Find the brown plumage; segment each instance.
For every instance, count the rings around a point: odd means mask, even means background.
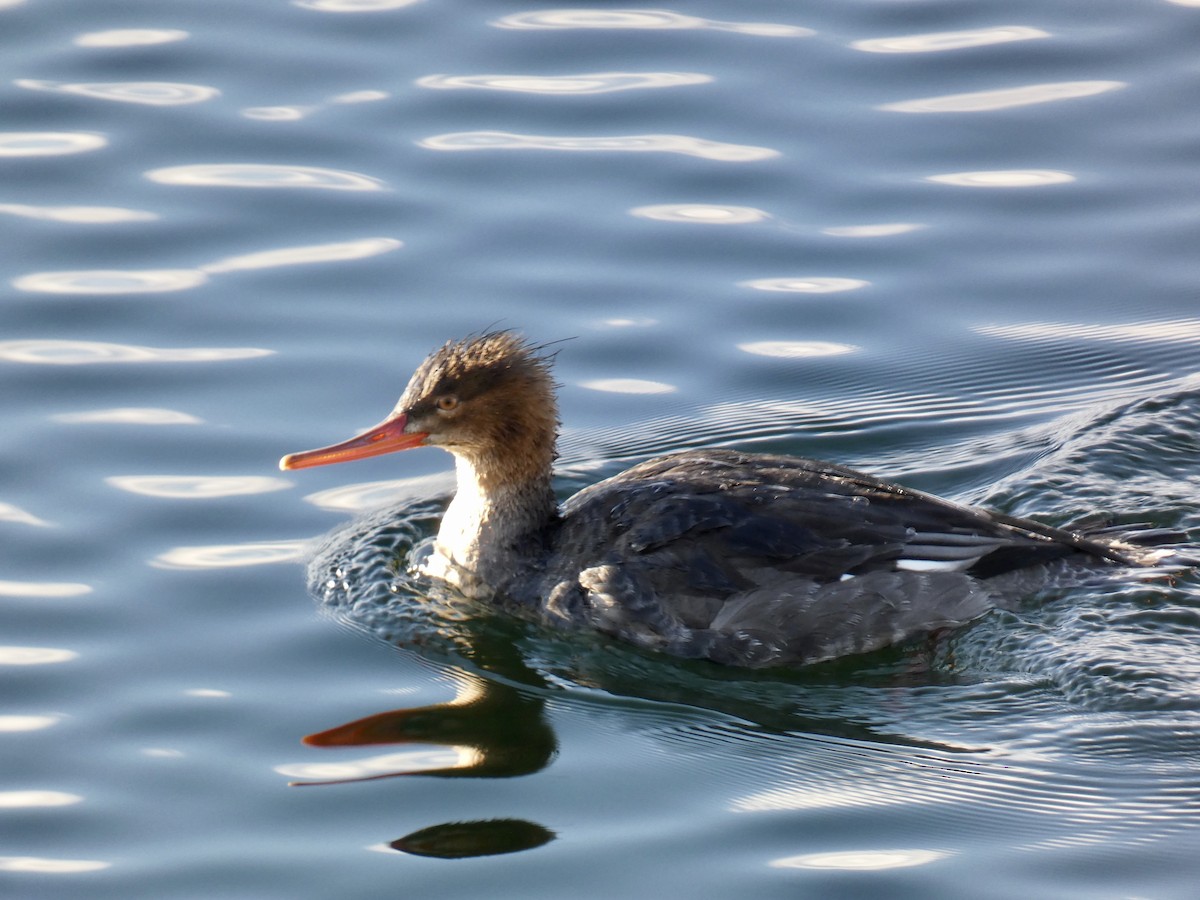
[[[1094,565],[1143,565],[1155,560],[1148,552],[1018,519],[961,506],[826,462],[717,449],[681,452],[648,461],[578,493],[558,509],[551,484],[558,420],[548,355],[513,333],[501,330],[445,344],[419,366],[389,419],[343,444],[284,457],[281,468],[303,468],[420,446],[439,446],[455,455],[458,487],[439,529],[434,552],[421,566],[425,575],[558,627],[590,627],[644,647],[744,666],[803,664],[876,649],[971,621],[991,609],[998,598],[1059,560]]]

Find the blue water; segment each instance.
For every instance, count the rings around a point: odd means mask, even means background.
[[[798,673],[740,674],[500,622],[437,618],[418,596],[358,609],[305,576],[316,539],[390,502],[404,541],[428,528],[428,500],[448,489],[449,459],[434,450],[281,476],[279,455],[340,439],[382,418],[426,351],[495,322],[560,345],[564,494],[642,457],[687,446],[728,445],[834,459],[956,498],[1062,524],[1088,512],[1198,530],[1200,147],[1200,5],[1195,0],[1068,3],[689,3],[668,8],[384,0],[88,2],[0,0],[0,416],[0,895],[16,897],[657,897],[1194,897],[1200,872],[1200,583],[1195,576],[1048,591],[938,644]]]

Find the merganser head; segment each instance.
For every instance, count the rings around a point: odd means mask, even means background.
[[[558,419],[550,367],[553,358],[512,331],[498,331],[449,342],[430,355],[416,370],[391,415],[376,426],[340,444],[283,456],[279,468],[289,470],[361,459],[422,446],[439,446],[478,465],[490,465],[502,459],[548,467],[553,458]]]

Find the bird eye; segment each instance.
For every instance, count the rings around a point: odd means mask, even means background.
[[[439,410],[444,411],[452,411],[457,407],[459,402],[457,397],[452,395],[446,395],[439,397],[436,401],[436,405]]]

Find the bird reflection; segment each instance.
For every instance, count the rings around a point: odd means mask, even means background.
[[[544,716],[544,701],[511,686],[457,670],[461,690],[452,702],[393,710],[361,718],[302,738],[306,745],[317,747],[360,747],[386,745],[435,745],[452,751],[458,762],[434,768],[409,767],[359,776],[320,781],[292,782],[298,785],[343,784],[384,779],[406,775],[505,778],[535,773],[549,764],[557,750],[557,738]],[[487,820],[443,823],[423,828],[390,842],[385,847],[408,854],[449,859],[501,854],[536,848],[554,839],[555,833],[539,824],[511,817]]]
[[[448,748],[458,756],[456,764],[434,768],[412,768],[325,781],[297,782],[303,785],[352,783],[408,775],[448,777],[511,777],[536,773],[548,764],[557,750],[557,740],[544,715],[544,701],[503,683],[487,680],[460,671],[462,688],[454,701],[421,707],[392,710],[365,717],[304,737],[304,744],[316,747],[335,747],[424,744]]]
[[[449,859],[501,854],[536,848],[554,839],[555,833],[538,824],[519,819],[494,819],[477,821],[447,823],[422,829],[391,842],[388,846],[396,850],[414,855]]]

